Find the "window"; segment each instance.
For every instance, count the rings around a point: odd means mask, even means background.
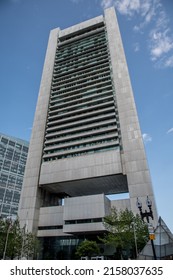
[[[9,143],[9,145],[14,147],[15,146],[15,142],[14,142],[10,140]]]
[[[3,137],[2,137],[1,141],[3,144],[7,144],[8,143],[8,139],[7,139]]]

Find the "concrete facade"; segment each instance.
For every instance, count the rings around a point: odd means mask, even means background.
[[[122,143],[123,145],[122,160],[124,164],[124,171],[127,175],[128,181],[128,186],[130,198],[131,210],[136,213],[136,198],[140,196],[141,202],[145,203],[147,194],[153,202],[153,207],[155,222],[156,224],[157,218],[157,214],[150,175],[145,153],[144,146],[141,133],[132,89],[126,61],[122,42],[117,20],[113,9],[105,10],[105,18],[107,29],[113,76],[113,77],[116,94],[121,131]]]
[[[33,127],[20,204],[19,216],[22,226],[27,222],[29,231],[35,232],[40,237],[69,237],[82,232],[95,233],[104,232],[102,220],[109,213],[112,206],[122,209],[128,208],[137,214],[138,210],[136,205],[137,197],[144,203],[148,195],[153,204],[153,215],[157,222],[157,214],[149,171],[148,167],[130,80],[119,29],[114,9],[109,7],[103,15],[63,30],[58,28],[51,31],[45,60]],[[110,201],[105,195],[129,193],[129,199],[114,201]]]

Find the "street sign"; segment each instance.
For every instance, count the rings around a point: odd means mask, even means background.
[[[155,234],[149,234],[150,240],[155,240]]]

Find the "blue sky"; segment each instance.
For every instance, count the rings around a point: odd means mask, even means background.
[[[167,0],[46,0],[0,0],[0,103],[0,132],[23,139],[29,140],[33,121],[46,49],[50,30],[57,27],[65,28],[103,13],[103,9],[111,6],[115,6],[119,23],[136,103],[141,129],[143,136],[159,214],[173,232],[173,108],[173,0]]]

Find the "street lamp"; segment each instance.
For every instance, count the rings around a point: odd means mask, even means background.
[[[146,218],[148,225],[149,227],[149,219],[151,216],[152,220],[154,220],[152,208],[152,202],[147,195],[146,203],[147,207],[148,205],[149,211],[145,210],[145,212],[142,211],[142,205],[141,200],[140,202],[138,198],[137,197],[137,201],[136,203],[140,213],[141,218],[144,222],[144,218]],[[155,260],[157,259],[156,256],[154,244],[153,239],[149,239],[151,240],[152,249],[153,251],[153,255]]]

